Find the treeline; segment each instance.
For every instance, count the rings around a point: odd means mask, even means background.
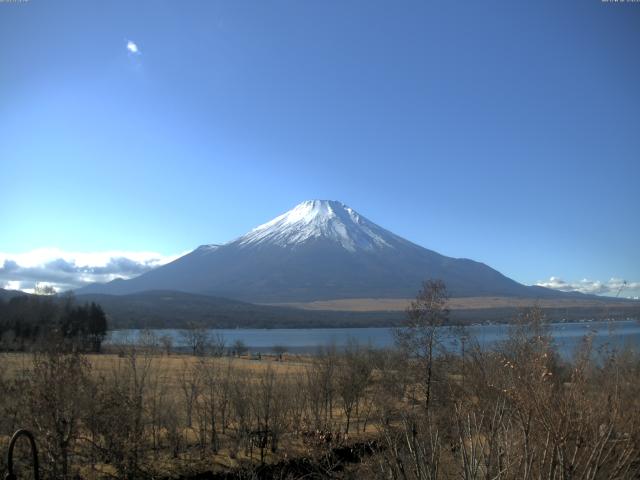
[[[12,298],[6,302],[0,299],[0,349],[7,351],[22,351],[50,347],[61,349],[69,348],[84,351],[99,352],[107,331],[107,317],[101,306],[93,302],[78,305],[72,296],[64,297],[25,295]]]

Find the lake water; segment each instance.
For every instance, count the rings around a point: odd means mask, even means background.
[[[241,339],[248,347],[251,352],[271,352],[276,345],[284,347],[291,353],[312,353],[325,346],[334,345],[339,348],[354,340],[363,345],[370,345],[377,348],[391,347],[394,343],[393,328],[315,328],[313,329],[227,329],[211,330],[211,332],[222,334],[228,346]],[[550,329],[561,356],[569,357],[584,336],[590,334],[594,335],[594,347],[606,345],[620,349],[629,347],[640,350],[640,322],[633,320],[611,322],[580,322],[551,324]],[[467,327],[468,333],[476,338],[481,346],[487,347],[507,338],[509,326],[504,324],[493,324],[489,325],[476,325]],[[140,334],[141,330],[116,330],[111,332],[107,343],[113,344],[136,341]],[[184,340],[181,330],[151,330],[157,336],[168,335],[172,338],[174,347],[184,347]],[[453,350],[460,348],[453,339],[447,339],[445,344]]]

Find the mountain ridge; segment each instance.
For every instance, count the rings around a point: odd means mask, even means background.
[[[309,200],[223,245],[204,245],[170,263],[131,279],[93,285],[80,289],[78,293],[128,294],[150,290],[173,290],[231,298],[254,303],[292,302],[365,297],[393,298],[414,296],[423,281],[429,278],[439,278],[445,282],[452,296],[491,296],[557,298],[567,295],[547,288],[523,286],[483,263],[468,259],[447,257],[403,238],[379,226],[343,203],[329,200]]]

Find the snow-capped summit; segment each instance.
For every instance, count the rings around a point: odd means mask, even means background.
[[[255,228],[232,243],[244,246],[249,245],[263,245],[267,244],[285,247],[294,247],[309,241],[327,240],[337,243],[350,252],[354,252],[360,249],[369,251],[382,248],[389,247],[397,237],[391,233],[379,227],[341,202],[326,200],[310,200],[298,204],[294,208],[266,223]]]

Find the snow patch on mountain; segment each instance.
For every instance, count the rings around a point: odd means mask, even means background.
[[[350,252],[358,250],[374,250],[384,248],[393,248],[395,235],[379,227],[339,201],[317,200],[301,202],[291,210],[252,230],[232,243],[244,246],[269,244],[283,247],[300,245],[311,240],[320,239],[327,239],[337,243]]]
[[[218,244],[205,244],[198,247],[197,250],[204,252],[212,252],[218,249],[222,245]]]

